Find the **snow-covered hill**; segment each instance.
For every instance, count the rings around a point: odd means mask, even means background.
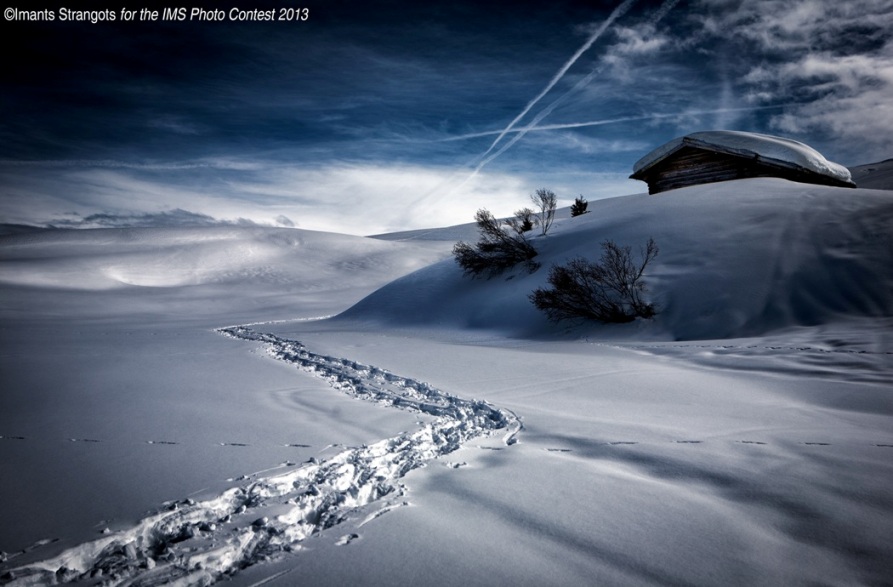
[[[365,238],[290,229],[235,227],[47,230],[0,236],[0,585],[93,584],[290,585],[728,585],[885,584],[893,571],[889,529],[893,517],[891,292],[893,192],[821,187],[760,178],[593,202],[588,215],[570,219],[565,208],[547,238],[535,238],[543,268],[531,275],[517,270],[489,280],[464,278],[449,253],[453,242],[477,236],[473,224]],[[661,312],[655,320],[615,326],[549,324],[526,299],[532,289],[545,283],[548,266],[578,254],[597,258],[602,239],[638,246],[652,236],[662,249],[646,277]],[[672,341],[752,335],[743,339]]]
[[[210,315],[217,317],[227,311],[239,319],[293,317],[304,314],[316,316],[338,311],[375,288],[403,274],[449,256],[449,242],[387,242],[377,239],[289,228],[227,227],[131,228],[44,230],[0,237],[0,285],[13,287],[6,296],[11,304],[26,290],[25,297],[62,295],[74,303],[83,298],[108,297],[111,301],[102,310],[107,316],[139,309],[143,312],[168,317]]]
[[[893,159],[887,159],[880,162],[856,166],[849,168],[853,179],[856,183],[858,187],[870,189],[889,190],[893,190]]]
[[[518,335],[540,335],[565,331],[548,323],[526,298],[534,288],[545,285],[549,266],[579,255],[597,260],[602,240],[609,239],[636,249],[653,236],[661,252],[647,271],[647,285],[661,312],[653,321],[612,328],[587,327],[584,331],[629,338],[666,336],[677,339],[722,338],[758,335],[792,326],[815,325],[853,317],[893,316],[893,192],[826,187],[762,178],[683,188],[656,196],[638,195],[591,202],[589,215],[558,220],[547,237],[534,238],[542,268],[531,275],[520,269],[489,280],[464,278],[459,267],[450,259],[420,270],[383,287],[343,314],[342,318],[376,320],[389,325],[418,325],[495,329]]]

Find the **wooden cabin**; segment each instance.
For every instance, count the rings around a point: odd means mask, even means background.
[[[710,131],[696,133],[675,139],[656,149],[638,161],[630,178],[645,181],[651,194],[688,186],[755,177],[776,177],[798,182],[844,187],[856,187],[845,167],[828,161],[818,152],[802,143],[780,137],[733,131]]]

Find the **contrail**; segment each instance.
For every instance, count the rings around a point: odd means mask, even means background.
[[[478,164],[471,177],[478,173],[483,167],[499,156],[522,138],[526,133],[531,131],[554,130],[598,126],[623,122],[650,120],[675,117],[681,115],[725,114],[735,112],[763,110],[782,106],[765,106],[762,107],[724,108],[701,111],[688,111],[680,113],[653,114],[644,116],[626,117],[605,120],[537,126],[529,126],[512,130],[517,134],[498,150],[487,157]],[[535,124],[543,117],[538,117],[532,121],[531,125]]]
[[[667,0],[655,13],[649,20],[649,24],[654,25],[661,20],[678,4],[679,0]]]
[[[783,108],[794,104],[777,104],[775,105],[699,110],[688,110],[670,113],[656,113],[645,115],[621,117],[597,120],[566,123],[560,123],[535,126],[531,125],[514,128],[508,132],[517,134],[529,132],[569,129],[596,126],[600,126],[618,123],[659,119],[687,115],[699,115],[757,111],[763,110]],[[492,130],[454,136],[436,140],[435,142],[448,142],[464,140],[500,134],[503,130]]]
[[[592,80],[603,68],[597,67],[579,81],[570,89],[556,99],[542,110],[527,126],[533,128],[571,95],[589,84]],[[524,137],[528,130],[521,129],[508,143],[504,145],[495,153],[487,158],[487,155],[505,134],[505,132],[499,135],[494,143],[482,157],[484,157],[473,172],[478,173],[483,167],[499,156]],[[649,26],[654,26],[668,14],[680,0],[666,0],[652,16],[648,21]],[[613,16],[612,15],[597,34],[601,34]],[[614,12],[618,12],[624,5],[620,5]]]
[[[588,74],[567,91],[556,99],[539,113],[528,126],[534,127],[572,94],[586,86],[592,81],[592,79],[602,71],[603,67],[596,67]],[[648,21],[649,26],[654,26],[661,20],[678,4],[679,0],[666,0],[652,16]]]
[[[536,125],[565,100],[567,96],[588,84],[601,69],[596,68],[567,92],[554,101],[536,116],[533,122],[525,127],[516,130],[515,127],[520,121],[563,77],[584,52],[588,50],[613,23],[630,9],[636,0],[624,0],[592,34],[586,41],[553,77],[543,90],[511,121],[507,127],[500,131],[491,145],[480,157],[477,166],[462,182],[450,191],[450,195],[472,180],[484,166],[499,156],[531,130],[549,130],[606,124],[654,118],[660,116],[634,117],[627,117],[602,121],[593,121],[568,125],[551,125],[540,127]],[[653,25],[666,16],[680,0],[666,0],[648,22]],[[496,145],[510,132],[517,133],[515,137],[495,153],[491,154]],[[495,133],[488,132],[469,134],[445,140],[460,140],[464,138],[487,136]],[[430,194],[421,198],[426,199]]]
[[[531,101],[527,105],[510,123],[481,157],[486,157],[500,141],[530,110],[537,103],[545,96],[566,73],[569,69],[579,58],[583,53],[589,49],[592,45],[616,19],[625,14],[636,0],[626,0],[616,8],[602,24],[561,68],[553,77],[543,90]]]
[[[502,130],[490,146],[481,156],[478,164],[468,177],[451,191],[451,194],[463,186],[477,175],[482,168],[501,154],[519,140],[520,136],[516,136],[507,144],[494,154],[490,154],[496,146],[515,126],[563,77],[584,52],[588,50],[592,45],[607,29],[616,19],[624,15],[637,0],[624,0],[609,16],[553,77],[543,90],[532,100],[525,107],[509,124],[506,128]]]

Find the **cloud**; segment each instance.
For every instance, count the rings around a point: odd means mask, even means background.
[[[59,219],[47,223],[47,228],[111,228],[160,227],[164,228],[214,226],[258,226],[256,222],[243,218],[239,218],[235,220],[224,220],[216,219],[208,215],[196,213],[180,209],[154,213],[130,214],[95,213],[82,218],[76,217]]]
[[[843,2],[836,0],[752,0],[745,2],[734,0],[700,0],[692,5],[691,19],[698,23],[696,41],[705,37],[722,38],[735,42],[747,42],[751,48],[780,57],[786,54],[808,51],[831,51],[838,54],[848,54],[855,50],[863,51],[873,44],[883,44],[893,16],[889,0],[850,0]]]
[[[149,161],[139,162],[110,159],[64,159],[20,160],[4,159],[0,160],[0,168],[29,168],[120,168],[151,171],[156,170],[212,169],[225,170],[249,170],[258,168],[258,164],[237,159],[215,158],[181,161]]]
[[[642,2],[615,0],[608,3],[531,4],[507,20],[503,9],[477,2],[448,3],[434,11],[423,3],[397,2],[387,10],[371,6],[332,11],[296,36],[293,29],[274,27],[146,27],[141,34],[110,28],[102,39],[87,38],[85,29],[51,26],[13,40],[20,59],[10,64],[8,91],[0,93],[0,106],[8,115],[0,125],[5,160],[0,160],[0,222],[43,223],[60,218],[78,222],[94,215],[168,222],[164,214],[179,210],[225,222],[250,222],[365,234],[469,221],[479,206],[510,215],[538,186],[589,198],[641,191],[624,183],[635,159],[674,136],[715,127],[784,134],[812,145],[834,160],[858,163],[890,157],[892,131],[893,7],[890,0],[670,0]],[[476,177],[468,174],[483,161],[490,164]]]
[[[165,116],[148,122],[148,126],[168,131],[176,134],[185,135],[197,135],[201,133],[200,127],[193,123],[184,120],[180,117]]]
[[[357,163],[333,165],[320,168],[273,167],[265,171],[263,180],[252,179],[232,185],[232,190],[250,196],[251,201],[266,203],[267,207],[284,210],[301,219],[301,227],[358,234],[375,234],[405,229],[448,225],[469,222],[478,208],[487,206],[496,213],[508,214],[524,199],[531,188],[523,177],[508,173],[484,173],[460,190],[451,194],[456,178],[456,170],[451,168],[404,164],[381,164]]]
[[[667,111],[688,102],[688,109],[706,111],[712,106],[718,114],[711,122],[715,127],[787,134],[810,143],[834,157],[886,157],[893,148],[893,121],[888,104],[893,93],[893,40],[888,31],[893,29],[893,4],[888,0],[747,0],[694,0],[673,13],[673,27],[655,27],[649,22],[615,27],[612,42],[601,57],[605,76],[625,92],[632,92],[641,108]],[[748,115],[747,107],[773,106],[762,115],[757,109]],[[603,96],[619,97],[617,92],[601,86]],[[680,123],[678,133],[693,131]]]
[[[768,127],[775,131],[800,137],[814,136],[830,146],[836,156],[863,157],[866,151],[875,152],[877,157],[888,156],[893,148],[893,109],[890,105],[893,94],[893,40],[887,31],[893,30],[893,5],[889,1],[863,0],[840,2],[825,0],[792,3],[770,0],[742,4],[738,10],[703,17],[706,30],[723,31],[736,44],[764,57],[757,63],[751,63],[740,79],[743,84],[743,98],[754,104],[785,101],[793,104],[768,119]],[[709,5],[723,2],[704,2]]]
[[[253,161],[238,170],[181,166],[175,169],[154,169],[119,167],[105,168],[52,165],[35,172],[36,166],[0,168],[0,180],[8,197],[0,199],[0,222],[61,227],[210,225],[299,225],[303,228],[361,235],[470,222],[477,208],[486,207],[503,216],[523,205],[529,193],[544,181],[545,173],[532,178],[516,172],[485,172],[452,194],[457,178],[456,168],[394,163],[335,163],[306,167],[285,164]],[[593,176],[591,171],[571,181],[557,179],[565,190],[584,191]]]

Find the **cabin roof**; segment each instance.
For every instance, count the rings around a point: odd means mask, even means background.
[[[767,165],[809,172],[831,178],[842,183],[854,185],[849,170],[841,165],[828,161],[819,152],[800,142],[780,137],[740,131],[707,131],[694,133],[674,139],[650,152],[635,163],[631,179],[644,179],[652,168],[685,147],[689,147],[757,160]]]

